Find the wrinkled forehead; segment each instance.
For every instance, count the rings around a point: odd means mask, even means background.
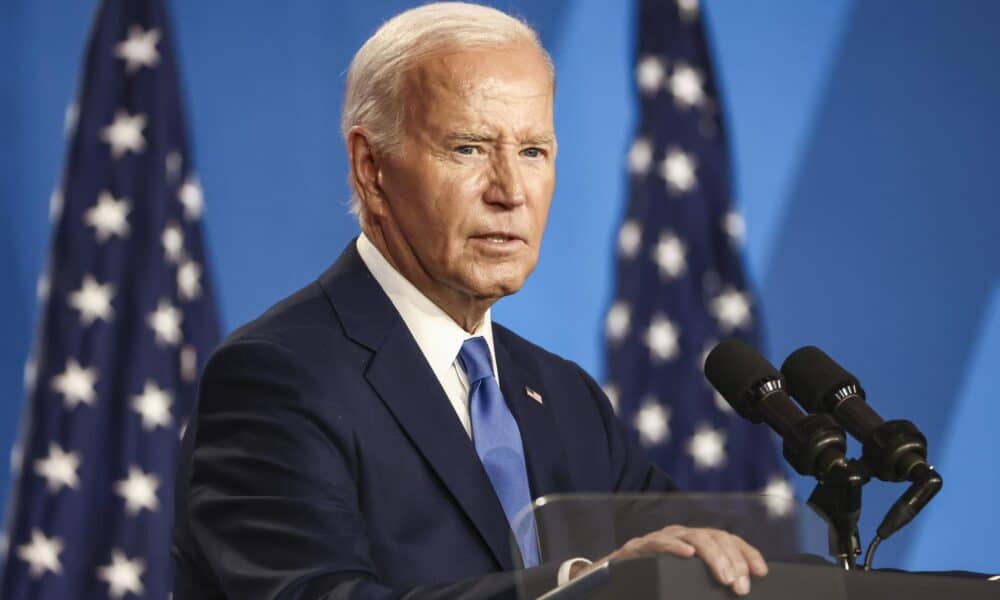
[[[404,75],[403,103],[407,113],[406,121],[413,125],[425,124],[427,120],[461,120],[476,116],[517,119],[532,122],[523,124],[551,128],[554,81],[546,58],[537,47],[525,43],[503,47],[455,49],[436,52],[414,62]]]

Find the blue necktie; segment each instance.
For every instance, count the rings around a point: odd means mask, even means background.
[[[474,445],[501,504],[508,521],[512,526],[525,567],[538,565],[538,553],[533,515],[521,519],[515,525],[515,515],[531,503],[531,499],[521,435],[518,426],[503,397],[493,372],[489,346],[483,337],[475,337],[465,341],[459,354],[458,359],[469,380],[470,389],[469,398]]]

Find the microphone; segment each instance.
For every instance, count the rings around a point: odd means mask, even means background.
[[[816,347],[806,346],[795,351],[786,359],[780,370],[788,382],[791,394],[811,413],[830,414],[854,437],[862,443],[862,460],[877,478],[890,482],[910,481],[914,483],[893,506],[878,529],[879,538],[885,539],[909,522],[942,487],[943,482],[940,476],[927,461],[927,439],[912,422],[904,420],[885,421],[866,401],[865,393],[857,378]]]
[[[785,383],[779,372],[753,348],[736,338],[721,342],[712,349],[705,362],[704,373],[709,381],[738,414],[754,423],[765,423],[783,438],[783,455],[798,473],[823,479],[834,467],[846,467],[846,442],[844,432],[829,415],[822,414],[806,415],[789,397],[785,390]]]

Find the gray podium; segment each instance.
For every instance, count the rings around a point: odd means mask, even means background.
[[[750,598],[828,600],[950,599],[1000,599],[1000,582],[986,581],[986,576],[903,573],[898,571],[845,571],[828,556],[827,524],[809,508],[790,498],[742,494],[666,494],[662,495],[580,495],[552,496],[538,499],[532,509],[537,528],[540,553],[543,562],[560,561],[575,557],[598,560],[631,539],[671,524],[720,528],[739,535],[761,550],[769,564],[769,576],[753,581]],[[541,597],[545,600],[720,599],[737,597],[714,580],[702,560],[663,556],[616,562]]]

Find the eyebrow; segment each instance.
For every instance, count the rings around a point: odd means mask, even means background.
[[[496,137],[486,134],[470,132],[455,132],[448,134],[447,138],[449,142],[488,143],[496,142]],[[555,137],[551,134],[546,133],[530,137],[522,141],[521,144],[532,145],[555,145]]]

